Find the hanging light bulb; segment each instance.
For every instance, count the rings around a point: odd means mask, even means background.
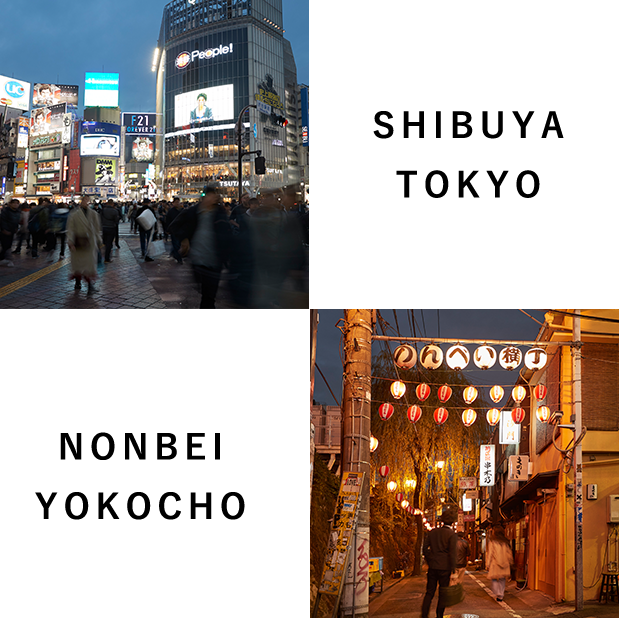
[[[464,369],[468,364],[470,360],[470,355],[468,349],[462,345],[458,344],[449,348],[446,354],[446,364],[452,369],[458,371]]]
[[[534,393],[535,397],[538,401],[542,400],[546,397],[547,390],[546,386],[542,384],[538,384],[534,389]]]
[[[394,381],[391,385],[390,390],[392,395],[395,399],[399,399],[405,394],[406,388],[405,384],[401,381]]]
[[[417,354],[415,349],[412,345],[405,344],[397,347],[394,352],[393,358],[396,365],[397,366],[404,369],[410,369],[417,363]]]
[[[387,483],[387,487],[388,491],[393,492],[397,487],[397,483],[394,481],[390,481]]]
[[[549,407],[543,406],[541,406],[537,408],[536,415],[538,420],[542,423],[546,423],[549,419],[550,415],[550,411]]]
[[[431,392],[431,388],[427,384],[423,383],[416,386],[416,395],[421,402],[425,401],[429,397]]]
[[[515,387],[512,391],[512,396],[514,400],[517,404],[521,403],[525,398],[527,394],[525,387],[520,385]]]
[[[477,416],[476,411],[472,409],[468,409],[463,412],[462,417],[463,424],[467,427],[471,426],[475,421]]]
[[[488,410],[487,415],[487,419],[488,423],[492,426],[494,426],[499,422],[501,415],[499,410],[495,408]]]
[[[371,453],[375,451],[378,447],[379,443],[378,439],[371,435],[370,442],[370,451]]]
[[[524,363],[527,368],[531,370],[538,370],[542,369],[546,365],[547,359],[547,354],[545,350],[539,347],[535,347],[527,351],[524,357]]]
[[[379,409],[379,415],[382,420],[387,421],[392,415],[394,411],[394,406],[389,403],[383,403]]]
[[[483,369],[487,369],[492,367],[496,362],[497,358],[497,354],[496,350],[492,347],[487,345],[479,346],[474,353],[474,362],[479,368]]]
[[[513,409],[512,410],[512,418],[515,424],[521,424],[525,417],[525,412],[523,408],[518,407]]]
[[[411,405],[407,410],[407,416],[410,422],[415,423],[420,419],[422,414],[422,410],[420,406],[416,405]]]
[[[504,391],[502,387],[498,385],[496,385],[491,388],[490,393],[490,397],[493,402],[497,403],[502,399],[504,395]]]
[[[443,403],[448,401],[450,398],[452,394],[452,390],[448,385],[444,385],[439,388],[438,392],[438,396],[439,400]]]
[[[466,404],[472,404],[476,399],[478,395],[477,389],[473,386],[468,386],[463,393],[463,398]]]

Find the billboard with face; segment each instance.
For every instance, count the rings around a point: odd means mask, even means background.
[[[126,136],[125,141],[126,146],[125,159],[126,162],[134,161],[144,163],[150,163],[154,162],[154,142],[155,138],[152,136]]]
[[[120,136],[109,134],[83,134],[80,138],[80,150],[81,156],[101,156],[120,157]]]
[[[33,108],[48,106],[65,103],[71,107],[78,107],[78,96],[79,86],[59,85],[48,83],[35,83],[33,89]]]
[[[119,99],[119,73],[86,73],[85,86],[85,96],[84,103],[85,107],[91,107],[95,106],[102,107],[118,107]]]
[[[64,118],[66,111],[66,103],[39,108],[33,111],[31,118],[31,127],[30,136],[40,136],[59,132],[63,131],[64,125]]]
[[[234,119],[234,88],[232,84],[228,85],[200,89],[175,96],[175,127],[181,127],[188,126],[197,127],[208,124],[209,121],[220,121]]]
[[[117,160],[109,158],[106,159],[102,158],[98,158],[95,163],[95,185],[113,185],[116,181],[116,162]]]
[[[22,81],[0,75],[0,106],[19,109],[19,110],[28,111],[30,106],[30,92],[31,84],[27,82]]]

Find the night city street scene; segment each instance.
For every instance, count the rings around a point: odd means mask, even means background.
[[[54,3],[36,0],[27,5],[32,18],[24,19],[22,6],[5,2],[0,12],[15,41],[29,42],[17,53],[6,45],[0,67],[0,308],[121,308],[185,309],[238,308],[309,308],[309,121],[308,0],[195,0],[107,2],[103,18],[99,4],[67,0],[60,11]],[[43,28],[54,39],[38,36]]]
[[[310,617],[502,617],[618,617],[618,315],[618,309],[432,310],[327,309],[310,311],[311,357],[311,410]]]

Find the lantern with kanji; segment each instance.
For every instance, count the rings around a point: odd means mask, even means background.
[[[513,409],[512,410],[512,418],[515,424],[521,424],[525,417],[525,412],[523,408],[518,407]]]
[[[404,498],[404,494],[402,493],[397,493],[395,497],[395,498],[397,502],[401,502]]]
[[[539,347],[535,347],[527,351],[524,357],[524,363],[527,368],[531,370],[538,370],[542,369],[546,365],[547,359],[547,354],[545,350]]]
[[[379,468],[379,472],[382,478],[383,477],[387,477],[387,474],[388,476],[390,470],[389,466],[385,465]]]
[[[443,363],[443,352],[439,346],[432,344],[424,346],[420,353],[420,362],[425,369],[437,369]]]
[[[499,358],[500,365],[504,368],[508,370],[515,370],[521,363],[522,358],[522,354],[521,350],[516,347],[512,346],[508,346],[503,349],[500,353]]]
[[[377,448],[379,444],[379,443],[378,439],[371,435],[370,440],[370,452],[374,452]]]
[[[537,408],[536,415],[538,420],[542,423],[546,423],[549,419],[550,415],[550,411],[549,407],[543,406],[541,406]]]
[[[490,397],[493,402],[497,403],[502,399],[504,395],[504,391],[502,387],[498,385],[496,385],[491,388],[490,393]]]
[[[446,354],[446,364],[452,369],[457,371],[465,368],[468,364],[470,360],[470,355],[468,349],[462,345],[458,344],[449,348]]]
[[[546,386],[542,384],[538,384],[534,389],[534,394],[535,398],[539,401],[544,399],[546,395],[547,391],[547,390]]]
[[[492,347],[487,345],[479,346],[474,353],[474,362],[479,368],[484,369],[488,369],[492,367],[496,362],[497,358],[497,354],[496,350]]]
[[[466,404],[472,404],[476,399],[478,395],[477,389],[473,386],[468,386],[463,392],[463,398]]]
[[[477,415],[474,409],[467,409],[462,413],[462,418],[463,424],[467,427],[471,426],[475,421],[477,416]]]
[[[447,385],[444,385],[439,388],[438,393],[438,397],[439,401],[443,403],[447,402],[450,398],[452,394],[452,392],[451,388]]]
[[[383,403],[379,409],[379,415],[382,420],[387,421],[392,415],[394,411],[394,406],[389,403]]]
[[[420,419],[422,414],[422,410],[420,406],[416,405],[411,405],[407,410],[407,416],[410,422],[415,423]]]
[[[395,350],[393,358],[396,365],[397,366],[404,369],[410,369],[417,363],[417,354],[415,348],[410,345],[406,344],[398,346]]]
[[[499,410],[495,408],[488,410],[487,415],[487,420],[490,425],[493,426],[497,425],[500,419],[501,415]]]
[[[391,385],[390,390],[392,395],[395,399],[399,399],[405,394],[406,388],[405,384],[401,381],[394,381]]]
[[[416,395],[418,399],[422,402],[426,400],[430,396],[431,390],[427,384],[423,383],[416,386]]]
[[[520,385],[513,388],[512,393],[512,397],[517,404],[521,403],[525,399],[527,392],[524,386]]]
[[[447,419],[448,417],[448,410],[442,407],[440,407],[435,410],[434,414],[434,418],[435,422],[439,425],[443,424]]]

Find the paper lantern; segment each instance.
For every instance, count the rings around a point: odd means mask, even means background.
[[[405,384],[401,381],[394,381],[391,385],[390,390],[394,398],[399,399],[405,394],[406,388]]]
[[[422,412],[422,408],[417,405],[411,405],[407,410],[407,416],[410,422],[415,423],[421,418]]]
[[[525,412],[523,408],[517,407],[512,410],[512,418],[516,425],[517,424],[521,424],[525,417]]]
[[[550,409],[545,406],[541,406],[537,408],[536,415],[538,419],[541,423],[546,423],[548,420],[550,416]]]
[[[517,404],[521,403],[527,396],[527,392],[524,386],[519,385],[515,387],[512,391],[512,397]]]
[[[497,353],[495,349],[487,345],[479,346],[474,353],[474,362],[479,368],[483,369],[487,369],[492,367],[496,363],[497,357]]]
[[[450,398],[452,394],[452,390],[448,385],[444,385],[439,388],[438,392],[438,396],[439,400],[443,403],[447,402]]]
[[[488,410],[487,415],[487,420],[490,425],[495,426],[499,422],[501,415],[499,410],[495,408]]]
[[[379,444],[379,443],[378,439],[371,435],[370,440],[370,452],[374,452],[377,448]]]
[[[547,391],[547,390],[546,386],[542,384],[538,384],[534,389],[534,394],[535,398],[539,401],[544,399],[546,395]]]
[[[449,348],[446,354],[446,362],[449,367],[454,370],[462,370],[467,366],[470,360],[470,354],[467,348],[462,345],[457,344]]]
[[[409,505],[409,502],[407,500],[403,500],[401,503],[401,505],[403,509],[407,509]]]
[[[389,419],[392,415],[394,411],[394,407],[389,403],[385,403],[380,406],[379,411],[379,415],[381,419],[385,421]]]
[[[463,424],[467,427],[471,426],[475,421],[477,416],[476,411],[472,409],[468,409],[463,412],[462,417]]]
[[[395,497],[395,498],[397,502],[401,502],[404,498],[404,497],[403,493],[397,493]]]
[[[435,422],[439,425],[443,424],[447,419],[448,417],[448,410],[442,407],[440,407],[435,410],[434,414],[434,418]]]
[[[431,392],[430,388],[427,384],[423,383],[416,387],[416,395],[421,402],[425,401],[429,396]]]
[[[420,363],[427,369],[437,369],[443,363],[443,351],[436,345],[430,344],[432,345],[427,345],[420,351]]]
[[[387,477],[390,471],[389,466],[385,465],[379,468],[379,472],[381,476],[382,477]]]
[[[524,357],[524,363],[527,368],[533,370],[538,370],[542,369],[546,365],[547,359],[547,354],[545,350],[539,347],[535,347],[527,351]]]
[[[391,481],[387,483],[387,487],[388,491],[392,492],[397,488],[397,484],[395,481]]]
[[[468,386],[463,393],[463,398],[466,403],[469,404],[473,403],[476,399],[478,395],[478,392],[476,388],[472,386]]]
[[[493,402],[497,403],[502,399],[504,395],[504,391],[502,387],[498,385],[496,385],[491,388],[490,393],[490,397]]]
[[[417,363],[417,352],[413,346],[406,344],[398,346],[395,350],[393,358],[396,365],[397,366],[404,369],[410,369]]]
[[[508,346],[503,349],[500,353],[499,359],[500,365],[504,368],[508,370],[513,370],[517,368],[521,363],[522,357],[522,352],[516,347],[512,346]]]

